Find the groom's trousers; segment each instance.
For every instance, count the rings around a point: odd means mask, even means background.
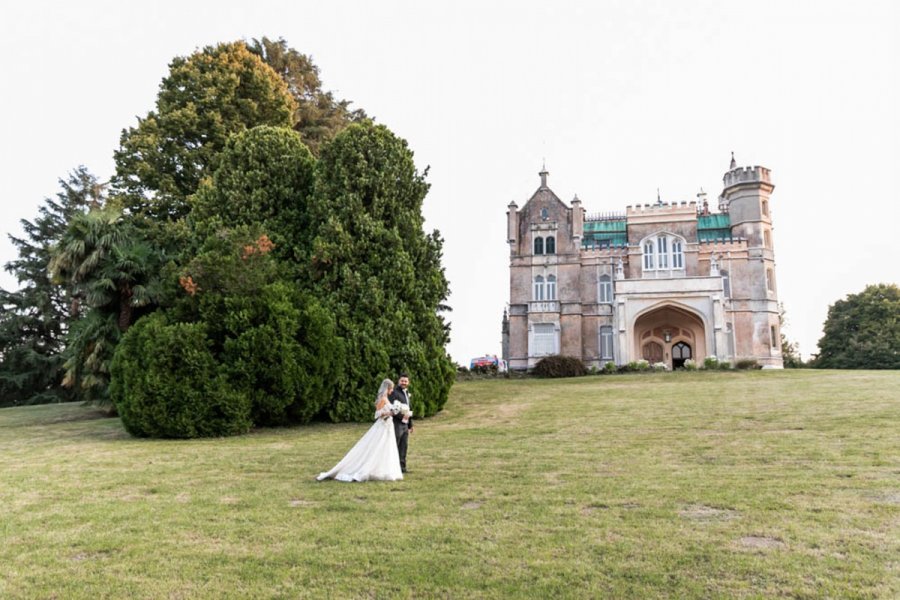
[[[399,423],[395,422],[395,432],[401,468],[404,473],[407,469],[406,465],[406,461],[409,433],[407,423]]]

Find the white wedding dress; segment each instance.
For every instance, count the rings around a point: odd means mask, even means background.
[[[389,405],[375,413],[376,420],[373,425],[334,468],[317,476],[317,480],[333,479],[346,482],[375,480],[394,481],[403,479],[393,422]]]

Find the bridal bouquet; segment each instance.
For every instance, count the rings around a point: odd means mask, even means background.
[[[391,406],[391,412],[396,415],[399,414],[401,415],[404,421],[408,420],[413,414],[408,405],[395,400]]]

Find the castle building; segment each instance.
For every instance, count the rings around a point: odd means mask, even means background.
[[[542,357],[559,354],[579,357],[589,366],[603,367],[608,361],[619,365],[642,359],[680,369],[688,358],[700,363],[712,355],[720,361],[753,360],[770,369],[782,366],[770,199],[774,187],[767,167],[737,167],[733,155],[730,168],[725,174],[717,211],[711,211],[702,190],[697,201],[627,206],[624,213],[586,214],[577,195],[568,206],[547,186],[548,171],[540,171],[540,186],[520,210],[515,201],[508,205],[508,241],[510,248],[510,295],[508,313],[504,315],[502,338],[503,357],[511,369],[530,370]]]

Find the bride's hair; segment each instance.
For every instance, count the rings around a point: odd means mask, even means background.
[[[375,401],[376,403],[386,394],[388,390],[394,387],[394,383],[389,379],[384,379],[381,384]]]

